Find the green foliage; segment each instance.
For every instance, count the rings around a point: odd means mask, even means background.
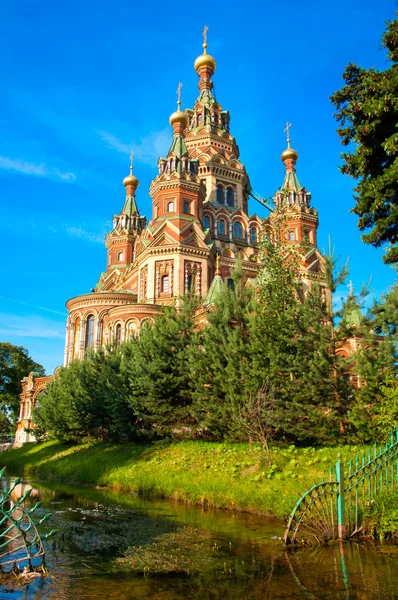
[[[99,437],[116,436],[122,434],[131,434],[134,430],[135,418],[126,401],[127,391],[124,379],[121,373],[121,353],[101,349],[81,361],[75,361],[67,368],[61,368],[60,373],[40,397],[40,403],[33,416],[35,422],[37,426],[34,432],[39,438],[45,434],[69,441],[80,441],[85,437]]]
[[[398,492],[386,493],[380,496],[375,500],[365,506],[364,514],[367,531],[376,538],[381,540],[386,539],[390,539],[393,537],[398,537]]]
[[[190,409],[192,402],[190,387],[190,374],[188,364],[188,348],[195,343],[193,315],[198,302],[193,298],[185,298],[179,310],[174,307],[166,307],[164,313],[157,317],[153,323],[147,323],[141,330],[139,339],[133,338],[123,346],[124,359],[122,365],[123,376],[128,382],[128,402],[137,419],[139,426],[152,435],[164,435],[172,433],[173,429],[191,424]]]
[[[361,386],[357,392],[351,416],[361,440],[372,440],[385,441],[392,427],[398,424],[398,382],[397,378],[398,352],[398,332],[396,328],[398,321],[398,304],[397,300],[398,288],[397,284],[375,303],[369,313],[366,323],[367,330],[361,330],[365,342],[355,356],[356,370],[361,382]]]
[[[23,377],[28,376],[30,372],[35,371],[39,375],[44,375],[44,368],[33,360],[29,355],[28,350],[21,346],[16,346],[10,343],[4,342],[0,342],[0,409],[5,417],[0,419],[0,432],[5,433],[10,430],[9,417],[15,420],[19,412],[20,395],[22,391],[21,381]]]
[[[359,216],[358,226],[361,231],[372,230],[361,237],[363,241],[376,247],[390,244],[383,258],[384,262],[389,264],[398,262],[398,158],[398,133],[397,129],[398,117],[398,18],[388,22],[382,40],[382,46],[386,51],[391,65],[382,72],[373,68],[365,69],[352,63],[347,66],[343,75],[345,83],[344,87],[332,95],[331,99],[337,110],[336,118],[340,126],[338,133],[344,146],[356,145],[354,150],[345,152],[342,156],[344,162],[340,170],[355,179],[357,184],[354,190],[356,206],[351,210]]]

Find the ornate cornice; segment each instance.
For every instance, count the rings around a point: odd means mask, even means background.
[[[107,305],[117,305],[130,304],[134,303],[137,298],[137,295],[129,292],[119,292],[106,291],[104,292],[96,292],[75,297],[67,301],[66,306],[69,311],[92,306]]]

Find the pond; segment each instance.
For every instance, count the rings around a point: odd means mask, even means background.
[[[283,523],[251,515],[219,510],[207,510],[164,501],[146,500],[131,494],[91,489],[33,479],[23,480],[16,491],[21,495],[29,487],[33,487],[30,504],[42,499],[41,513],[52,512],[52,518],[41,527],[46,531],[56,527],[58,534],[48,541],[46,561],[50,574],[24,585],[8,582],[0,583],[0,599],[72,600],[148,600],[203,600],[326,599],[398,599],[398,548],[390,545],[378,546],[362,542],[335,543],[316,549],[285,550],[280,539],[284,530]]]

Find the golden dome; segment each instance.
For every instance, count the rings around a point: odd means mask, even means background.
[[[194,63],[194,67],[197,72],[203,67],[208,67],[214,72],[216,68],[216,61],[211,55],[207,54],[206,48],[204,52],[204,53],[198,57],[196,59]]]
[[[125,187],[130,186],[137,188],[139,184],[139,180],[132,174],[132,169],[130,173],[127,177],[126,176],[123,180],[123,184]]]
[[[203,54],[196,58],[194,65],[195,70],[199,73],[199,70],[203,67],[208,67],[214,72],[216,68],[216,62],[214,58],[207,53],[207,46],[208,48],[207,39],[207,32],[208,28],[206,25],[203,32],[204,41],[203,46],[203,50],[204,48]]]
[[[290,160],[294,162],[296,162],[298,158],[298,154],[295,150],[290,147],[290,140],[288,140],[288,147],[281,155],[281,160],[284,162],[288,160]]]
[[[188,124],[188,120],[187,115],[178,108],[177,111],[173,112],[170,116],[170,117],[169,121],[171,126],[172,126],[177,123],[181,123],[185,128]]]

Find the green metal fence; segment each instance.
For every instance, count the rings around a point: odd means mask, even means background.
[[[390,441],[383,447],[378,449],[376,445],[365,453],[350,460],[347,475],[340,456],[336,463],[334,472],[330,469],[328,482],[323,481],[313,486],[302,495],[296,504],[290,516],[284,538],[285,545],[294,544],[317,544],[326,542],[333,539],[346,539],[360,534],[363,527],[364,508],[371,503],[382,493],[398,489],[398,428],[391,432]]]

